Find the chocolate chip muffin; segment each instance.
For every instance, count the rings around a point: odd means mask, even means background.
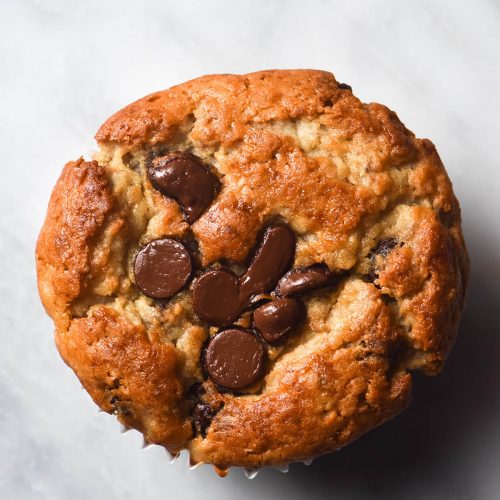
[[[459,206],[444,168],[432,142],[416,138],[389,109],[379,104],[362,104],[349,88],[324,71],[295,70],[206,76],[148,96],[122,109],[102,125],[96,136],[100,148],[91,161],[80,159],[67,163],[54,189],[36,250],[39,291],[46,310],[55,322],[57,349],[99,407],[144,434],[145,441],[163,446],[174,455],[186,447],[193,463],[212,463],[221,475],[231,466],[254,468],[297,461],[336,450],[403,410],[410,403],[412,370],[432,375],[440,370],[453,343],[463,304],[468,264],[461,228]]]

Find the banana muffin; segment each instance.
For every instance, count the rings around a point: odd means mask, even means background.
[[[57,349],[96,403],[126,426],[142,432],[147,442],[161,445],[174,455],[187,448],[193,463],[211,463],[222,476],[231,465],[251,468],[300,461],[338,449],[403,410],[411,400],[412,370],[431,375],[439,372],[455,339],[464,299],[469,264],[461,230],[460,208],[445,170],[432,142],[416,138],[385,105],[361,103],[348,84],[338,83],[331,73],[314,70],[272,70],[243,75],[209,75],[144,97],[111,116],[96,133],[99,150],[89,162],[81,158],[66,165],[54,189],[36,249],[39,294],[54,323]]]

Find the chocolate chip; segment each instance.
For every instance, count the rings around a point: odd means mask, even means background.
[[[248,330],[234,329],[229,329],[221,332],[211,339],[205,353],[205,359],[206,369],[211,378],[222,387],[233,390],[242,389],[258,381],[262,375],[265,363],[265,351],[262,343]]]
[[[292,230],[288,226],[279,224],[271,227],[267,229],[264,235],[263,240],[246,272],[240,277],[240,299],[243,303],[248,301],[253,295],[270,292],[274,287],[280,278],[288,269],[291,265],[293,261],[295,250],[295,236]]]
[[[268,343],[272,344],[277,343],[283,340],[296,330],[302,322],[305,316],[305,308],[302,302],[294,298],[278,298],[259,307],[254,311],[253,317],[254,325]]]
[[[188,391],[188,395],[190,399],[193,399],[198,400],[204,395],[206,391],[202,383],[200,382],[196,382],[189,387]]]
[[[385,258],[397,244],[397,240],[393,237],[385,239],[379,241],[372,251],[370,257],[371,266],[372,268],[369,274],[370,281],[374,281],[378,278],[378,274],[376,271],[376,256],[380,255]]]
[[[335,275],[326,265],[314,265],[310,267],[293,270],[291,271],[281,279],[276,288],[276,294],[281,296],[302,294],[319,288],[325,287],[332,284]]]
[[[349,85],[345,83],[339,83],[338,86],[338,88],[346,90],[351,90],[352,92],[352,87]]]
[[[284,225],[276,225],[267,229],[254,257],[248,269],[239,279],[230,272],[223,270],[213,270],[203,273],[195,282],[193,286],[193,307],[196,314],[202,319],[213,325],[222,327],[230,325],[251,303],[253,297],[266,293],[272,290],[279,279],[292,263],[295,249],[295,236],[289,227]]]
[[[237,318],[241,311],[241,306],[238,295],[238,278],[228,271],[222,270],[210,270],[201,275],[195,282],[193,286],[193,308],[196,314],[202,319],[213,325],[222,327],[230,324]]]
[[[396,245],[398,241],[394,238],[388,238],[378,242],[376,246],[372,251],[373,254],[377,254],[386,257],[390,252]]]
[[[163,194],[177,200],[182,207],[187,221],[191,224],[197,220],[215,197],[219,187],[219,181],[202,162],[199,158],[191,154],[183,152],[174,152],[164,156],[153,158],[147,171],[150,180],[154,187]]]
[[[206,430],[210,425],[215,415],[219,412],[223,405],[222,403],[217,409],[204,402],[197,402],[194,407],[192,411],[191,417],[191,421],[194,435],[200,434],[204,439],[206,436]]]
[[[166,299],[171,297],[181,289],[187,283],[192,271],[192,265],[190,256],[183,244],[173,239],[165,238],[153,241],[142,247],[135,258],[134,265],[134,270],[135,280],[138,287],[143,293],[149,297],[157,299]]]

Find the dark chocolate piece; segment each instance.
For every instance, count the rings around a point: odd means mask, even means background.
[[[372,254],[378,254],[384,256],[385,258],[396,245],[398,241],[394,238],[388,238],[383,240],[379,241],[375,248],[372,250]]]
[[[191,418],[192,426],[194,435],[200,434],[204,439],[206,436],[206,431],[215,415],[219,412],[222,407],[214,408],[207,403],[200,401],[195,404],[195,405],[192,411]]]
[[[297,295],[305,293],[313,290],[331,285],[335,276],[335,275],[326,265],[314,265],[308,268],[296,269],[291,271],[281,279],[276,288],[276,294],[280,296]]]
[[[254,311],[253,318],[254,325],[268,343],[273,344],[282,341],[296,330],[305,318],[305,307],[300,300],[293,298],[278,298],[259,307]]]
[[[219,385],[230,390],[237,390],[242,389],[257,382],[262,375],[266,358],[264,346],[250,331],[239,329],[229,329],[221,332],[211,339],[205,353],[205,363],[206,369],[211,378]]]
[[[136,284],[141,291],[149,297],[157,299],[165,299],[169,298],[182,289],[190,277],[192,270],[192,265],[190,256],[183,244],[176,240],[167,238],[152,241],[141,248],[136,257],[134,263],[134,272]]]
[[[182,152],[175,152],[162,156],[153,158],[147,170],[148,176],[154,187],[163,194],[177,200],[182,207],[187,221],[191,224],[197,220],[215,197],[219,187],[219,181],[202,162],[199,158],[191,154]]]
[[[339,83],[338,86],[338,88],[346,90],[351,90],[352,92],[352,87],[349,85],[345,83]]]
[[[193,286],[193,308],[196,314],[202,319],[213,325],[221,327],[230,325],[239,315],[241,311],[241,306],[238,295],[238,277],[227,271],[218,269],[208,271],[197,278]]]
[[[376,256],[380,255],[385,258],[397,244],[397,240],[391,237],[386,239],[380,240],[377,244],[373,249],[370,256],[371,270],[369,273],[369,277],[373,282],[378,278],[378,274],[376,270]]]
[[[295,252],[295,236],[292,230],[288,226],[280,224],[268,228],[264,234],[263,240],[246,272],[240,278],[240,287],[239,294],[241,302],[245,303],[250,300],[253,295],[267,293],[273,289],[280,278],[289,268],[292,264]]]
[[[193,308],[197,315],[202,319],[215,326],[228,326],[251,304],[253,297],[266,293],[272,290],[280,278],[293,262],[295,247],[295,236],[289,227],[281,224],[268,228],[264,234],[263,240],[246,272],[239,279],[230,272],[223,270],[211,270],[204,273],[196,280],[193,286]]]

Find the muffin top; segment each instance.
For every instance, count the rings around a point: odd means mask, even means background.
[[[242,75],[208,75],[136,101],[109,118],[95,135],[100,147],[91,162],[80,159],[66,165],[54,189],[36,250],[39,291],[45,308],[55,322],[57,349],[97,404],[125,424],[142,432],[146,441],[162,445],[174,454],[187,447],[193,462],[212,463],[221,474],[231,466],[256,467],[304,459],[337,449],[401,411],[411,400],[411,370],[434,374],[440,370],[455,337],[464,297],[468,263],[460,225],[460,209],[434,144],[409,132],[393,112],[380,104],[361,104],[348,85],[338,83],[331,73],[313,70],[274,70]]]

